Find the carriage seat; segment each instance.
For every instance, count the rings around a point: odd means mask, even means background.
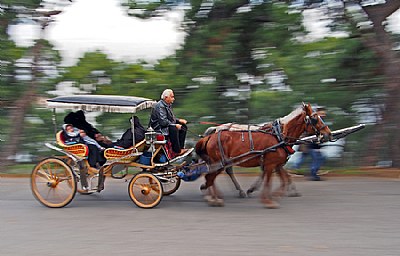
[[[88,151],[88,146],[82,143],[72,144],[67,144],[65,143],[65,139],[63,131],[61,130],[56,134],[56,138],[57,144],[70,153],[80,157],[87,157],[88,155],[89,149]]]
[[[120,159],[125,162],[129,162],[134,161],[141,155],[144,150],[145,146],[145,140],[143,140],[135,145],[134,147],[126,148],[128,149],[120,148],[107,148],[104,152],[104,157],[108,160],[116,160]]]

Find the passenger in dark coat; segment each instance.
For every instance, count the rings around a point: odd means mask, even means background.
[[[101,146],[105,147],[111,143],[113,142],[109,139],[109,138],[105,136],[97,129],[87,122],[83,110],[78,110],[80,111],[69,113],[64,119],[64,123],[71,124],[75,127],[81,130],[84,130],[88,136],[97,141]]]
[[[64,121],[65,124],[71,124],[75,127],[79,129],[84,130],[88,136],[94,139],[96,139],[95,135],[101,133],[89,123],[87,122],[83,111],[81,110],[80,110],[76,112],[72,112],[65,116]]]
[[[124,148],[128,148],[133,146],[133,141],[132,128],[128,128],[118,141],[112,143],[112,146],[116,146]],[[134,125],[135,145],[145,139],[145,129],[141,124],[138,117],[134,115]]]

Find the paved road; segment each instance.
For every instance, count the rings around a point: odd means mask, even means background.
[[[106,188],[102,193],[87,196],[77,195],[69,206],[59,209],[50,209],[39,204],[31,195],[28,178],[0,178],[0,255],[47,255],[171,255],[175,256],[220,255],[234,256],[255,255],[283,255],[310,256],[314,255],[365,256],[400,256],[400,179],[384,179],[356,178],[348,179],[328,177],[326,181],[318,182],[307,181],[301,178],[296,178],[296,184],[303,196],[298,198],[282,198],[280,209],[264,209],[259,201],[257,192],[253,198],[239,199],[227,177],[223,176],[217,179],[225,196],[225,207],[215,208],[206,206],[198,189],[201,180],[190,183],[183,183],[181,187],[174,195],[164,198],[157,208],[147,210],[136,207],[131,201],[127,192],[127,183],[122,180],[106,180]],[[246,189],[255,177],[240,176],[239,180]]]

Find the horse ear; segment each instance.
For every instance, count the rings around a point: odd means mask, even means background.
[[[303,101],[302,104],[302,108],[306,113],[307,106]]]
[[[312,108],[310,103],[306,104],[308,105],[304,105],[304,108],[307,115],[311,115],[312,113]]]

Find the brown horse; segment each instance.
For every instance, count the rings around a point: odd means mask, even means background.
[[[331,139],[331,132],[329,128],[313,110],[310,104],[304,105],[293,111],[288,115],[282,118],[278,119],[272,127],[267,125],[257,130],[244,133],[240,131],[228,131],[222,130],[198,141],[196,145],[196,152],[209,166],[210,172],[205,176],[206,182],[201,189],[208,189],[210,194],[209,205],[223,205],[223,200],[220,195],[221,194],[217,189],[214,182],[217,175],[227,167],[230,166],[253,167],[260,166],[262,170],[262,178],[264,182],[264,186],[261,195],[261,200],[267,208],[278,208],[279,204],[272,199],[271,192],[271,177],[274,170],[283,166],[286,162],[289,153],[287,147],[291,145],[305,132],[319,135],[326,140]]]
[[[240,132],[246,132],[259,130],[260,128],[267,129],[272,129],[273,122],[263,123],[265,124],[253,125],[247,124],[227,123],[218,125],[207,128],[202,137],[208,136],[214,133],[224,130]],[[278,166],[275,171],[279,177],[281,182],[279,189],[274,192],[274,195],[279,196],[286,195],[290,197],[296,197],[301,195],[297,190],[295,185],[286,169],[282,166]],[[236,189],[239,193],[239,197],[244,198],[251,195],[254,191],[258,189],[262,182],[262,174],[257,179],[246,192],[242,189],[234,174],[232,165],[225,168],[225,171],[231,179]]]

